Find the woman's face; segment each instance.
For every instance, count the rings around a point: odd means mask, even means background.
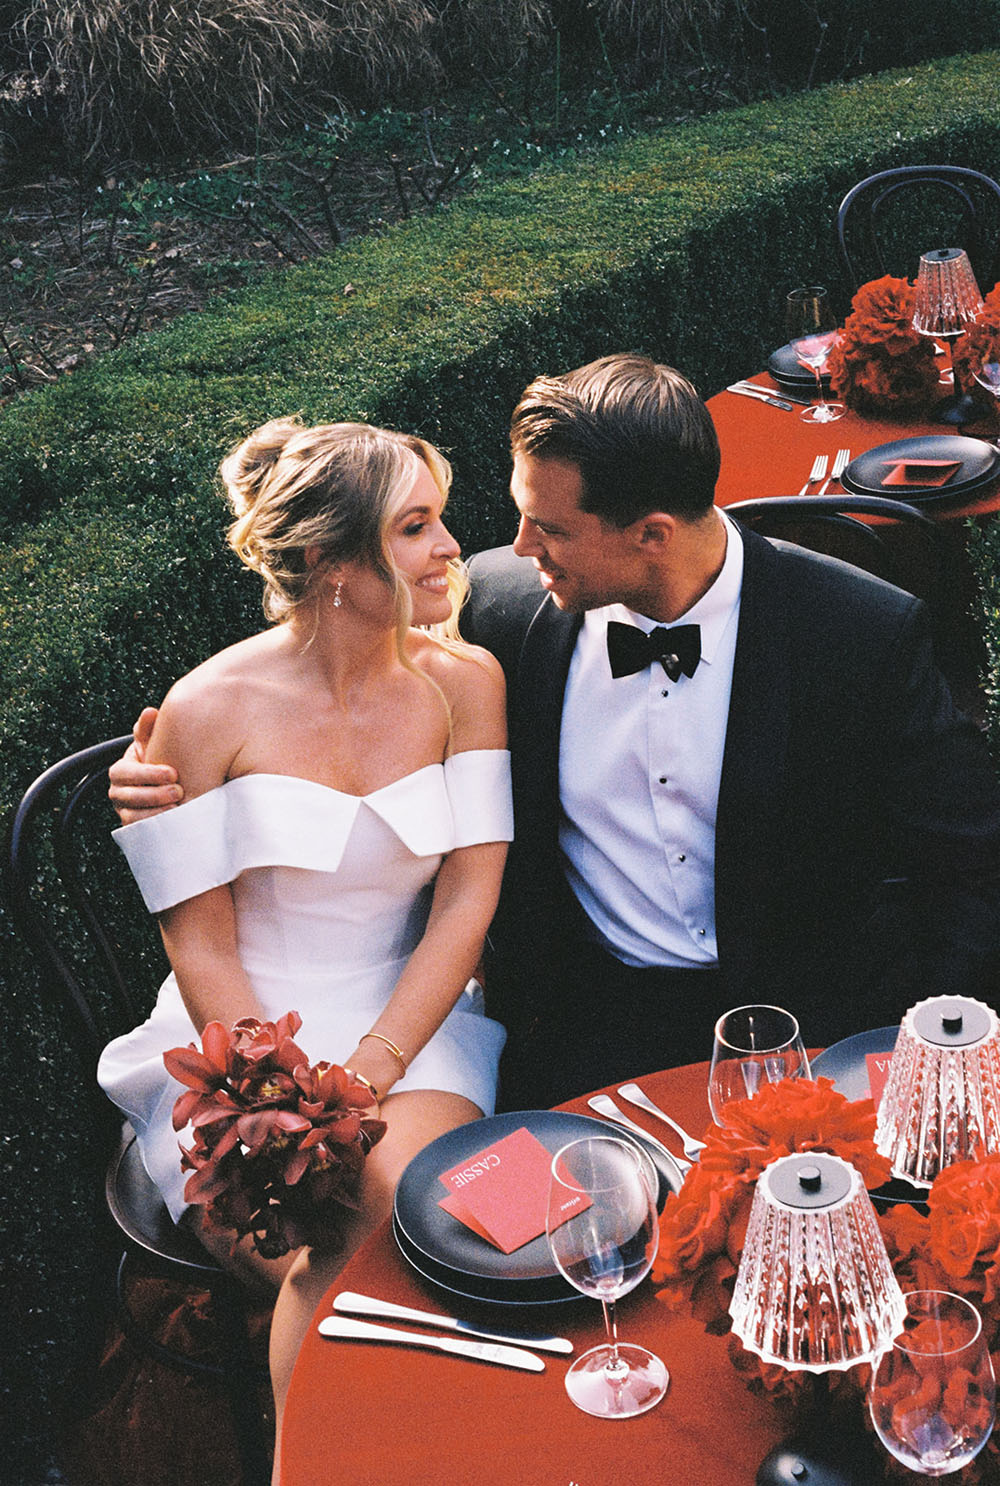
[[[427,466],[420,462],[417,478],[388,520],[387,547],[402,581],[406,583],[412,603],[412,624],[420,626],[442,623],[449,619],[453,610],[447,582],[448,562],[459,555],[460,548],[442,522],[443,497]],[[393,624],[395,615],[392,592],[383,577],[366,564],[356,562],[333,565],[324,581],[333,585],[342,584],[342,605],[378,624]]]
[[[460,547],[442,521],[443,497],[429,469],[421,462],[416,480],[390,520],[388,534],[388,547],[401,578],[407,583],[413,607],[412,624],[427,625],[445,622],[450,617],[452,609],[447,580],[448,562],[460,555]]]

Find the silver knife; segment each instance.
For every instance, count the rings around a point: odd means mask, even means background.
[[[553,1336],[515,1335],[493,1332],[447,1315],[429,1312],[382,1300],[356,1292],[346,1291],[335,1296],[333,1307],[335,1311],[355,1315],[364,1315],[430,1325],[466,1336],[569,1355],[573,1352],[573,1343],[565,1338]]]
[[[323,1318],[319,1324],[320,1334],[326,1337],[346,1339],[362,1339],[377,1342],[400,1343],[413,1346],[425,1347],[460,1356],[534,1372],[545,1371],[545,1362],[530,1352],[516,1347],[479,1342],[444,1336],[434,1336],[386,1327],[363,1321],[349,1319],[343,1316],[334,1315]]]
[[[786,410],[792,410],[794,405],[790,402],[772,395],[764,389],[756,390],[750,387],[732,383],[726,390],[737,395],[741,395],[754,398],[774,407]]]

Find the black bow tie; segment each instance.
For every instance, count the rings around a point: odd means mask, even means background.
[[[648,635],[633,625],[609,621],[607,629],[608,653],[613,677],[617,678],[641,671],[656,660],[660,661],[670,680],[675,683],[682,673],[692,677],[701,657],[700,627],[695,624],[680,625],[671,628],[657,627]]]

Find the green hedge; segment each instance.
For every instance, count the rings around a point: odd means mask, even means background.
[[[503,187],[490,186],[438,213],[275,277],[257,290],[117,352],[52,388],[12,404],[0,419],[0,799],[6,807],[42,766],[76,747],[126,729],[140,703],[158,698],[174,675],[259,622],[258,590],[223,549],[224,512],[212,476],[224,447],[264,417],[299,409],[307,419],[365,418],[415,430],[446,447],[457,469],[451,519],[466,550],[509,539],[514,523],[506,489],[505,423],[517,395],[530,376],[622,348],[643,349],[685,368],[705,394],[758,365],[781,334],[780,300],[795,281],[827,278],[847,306],[834,251],[833,218],[838,199],[854,181],[875,168],[930,159],[1000,171],[997,53],[943,61],[740,110],[641,138]],[[7,1356],[26,1386],[16,1406],[43,1431],[54,1387],[71,1374],[73,1351],[54,1353],[46,1338],[71,1335],[92,1278],[93,1223],[84,1077],[64,1049],[63,1029],[44,1008],[26,958],[8,945],[3,1050],[0,1081],[11,1107],[3,1169],[8,1241],[24,1256]],[[130,904],[121,928],[135,938]]]

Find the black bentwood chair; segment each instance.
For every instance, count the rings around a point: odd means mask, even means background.
[[[938,525],[912,504],[886,497],[842,495],[806,496],[767,497],[732,503],[725,508],[727,514],[769,536],[776,536],[843,558],[911,591],[914,586],[905,572],[893,540],[894,528],[887,522],[908,524],[918,529],[936,563],[939,534]],[[860,519],[864,516],[887,518],[878,526]],[[810,527],[818,540],[808,540]]]
[[[857,183],[844,197],[837,214],[837,236],[840,255],[854,289],[872,278],[890,273],[915,278],[921,254],[939,247],[963,247],[967,251],[982,293],[988,293],[1000,274],[1000,186],[994,179],[971,168],[947,165],[900,166],[874,174]]]
[[[110,1156],[105,1175],[105,1198],[121,1253],[117,1271],[117,1292],[123,1328],[131,1343],[165,1364],[194,1375],[220,1377],[229,1397],[245,1486],[266,1486],[270,1479],[269,1444],[259,1401],[263,1372],[251,1359],[244,1297],[240,1285],[207,1254],[187,1227],[173,1223],[141,1160],[133,1130],[102,1095],[97,1121],[108,1133]],[[102,1047],[113,1037],[137,1025],[145,1014],[135,1003],[94,885],[101,880],[89,861],[95,837],[94,821],[85,819],[96,801],[103,801],[105,826],[111,827],[106,801],[108,766],[122,755],[131,738],[124,736],[83,749],[49,768],[28,788],[14,816],[9,842],[9,891],[15,925],[36,954],[43,976],[43,994],[57,1005],[93,1074]],[[125,1286],[130,1267],[138,1259],[145,1271],[166,1275],[191,1291],[210,1293],[217,1343],[217,1361],[191,1356],[163,1346],[143,1329],[129,1307]],[[69,945],[75,928],[84,929],[89,950],[85,972],[59,946]],[[50,852],[58,888],[38,869]],[[145,913],[136,896],[136,915]],[[122,859],[123,880],[130,877]]]

